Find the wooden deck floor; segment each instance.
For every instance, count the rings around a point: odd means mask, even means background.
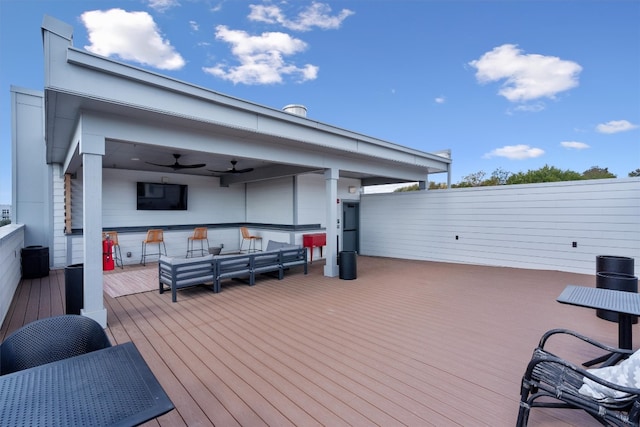
[[[314,263],[306,277],[299,268],[286,273],[284,280],[261,276],[253,288],[238,282],[225,282],[219,295],[204,286],[178,291],[178,303],[171,303],[171,293],[148,292],[116,298],[104,295],[108,314],[108,333],[113,343],[134,342],[178,409],[148,424],[168,426],[263,426],[342,426],[399,426],[513,426],[517,415],[520,378],[541,333],[556,326],[574,329],[615,346],[618,325],[597,318],[593,310],[558,304],[555,299],[567,284],[595,286],[594,276],[555,272],[413,261],[360,256],[356,281],[324,277],[322,262]],[[64,313],[64,270],[58,270],[43,279],[23,280],[0,332],[0,340],[28,321]],[[598,425],[580,411],[532,410],[530,426]],[[583,361],[595,356],[568,344],[561,354]]]

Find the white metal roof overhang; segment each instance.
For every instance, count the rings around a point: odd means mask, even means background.
[[[64,172],[74,172],[80,165],[80,159],[74,152],[76,144],[74,137],[80,125],[105,136],[104,168],[167,171],[145,162],[166,164],[174,161],[172,153],[181,154],[180,163],[207,163],[205,169],[180,169],[180,173],[212,175],[211,170],[226,170],[231,159],[237,159],[241,168],[254,167],[254,172],[240,175],[226,175],[220,180],[223,185],[335,168],[339,169],[341,176],[361,179],[364,185],[427,180],[428,174],[447,172],[452,161],[449,157],[420,151],[325,124],[308,118],[241,100],[89,53],[72,47],[68,45],[63,49],[45,41],[46,80],[45,85],[45,129],[47,162],[64,164]]]

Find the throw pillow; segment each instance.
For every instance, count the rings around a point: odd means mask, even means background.
[[[592,374],[607,381],[621,386],[640,389],[640,349],[618,365],[607,367],[587,370]],[[579,391],[582,394],[593,398],[604,403],[618,403],[622,401],[629,400],[635,396],[609,388],[585,377],[583,380],[583,385]]]

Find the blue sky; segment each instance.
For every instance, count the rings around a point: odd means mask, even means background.
[[[74,26],[74,46],[242,99],[278,109],[290,104],[304,104],[309,118],[427,152],[452,149],[453,164],[452,182],[457,183],[469,174],[484,171],[488,176],[498,168],[511,172],[527,171],[547,165],[582,172],[593,166],[605,167],[622,179],[640,165],[640,0],[580,1],[342,0],[333,1],[147,0],[0,0],[0,204],[11,203],[10,85],[42,91],[44,79],[40,25],[47,14]],[[429,180],[445,181],[445,175],[432,175]]]

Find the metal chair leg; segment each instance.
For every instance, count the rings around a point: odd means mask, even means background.
[[[118,259],[120,262],[119,268],[124,268],[124,266],[120,248],[119,244],[114,246],[114,256],[116,264],[117,266],[118,264]]]

